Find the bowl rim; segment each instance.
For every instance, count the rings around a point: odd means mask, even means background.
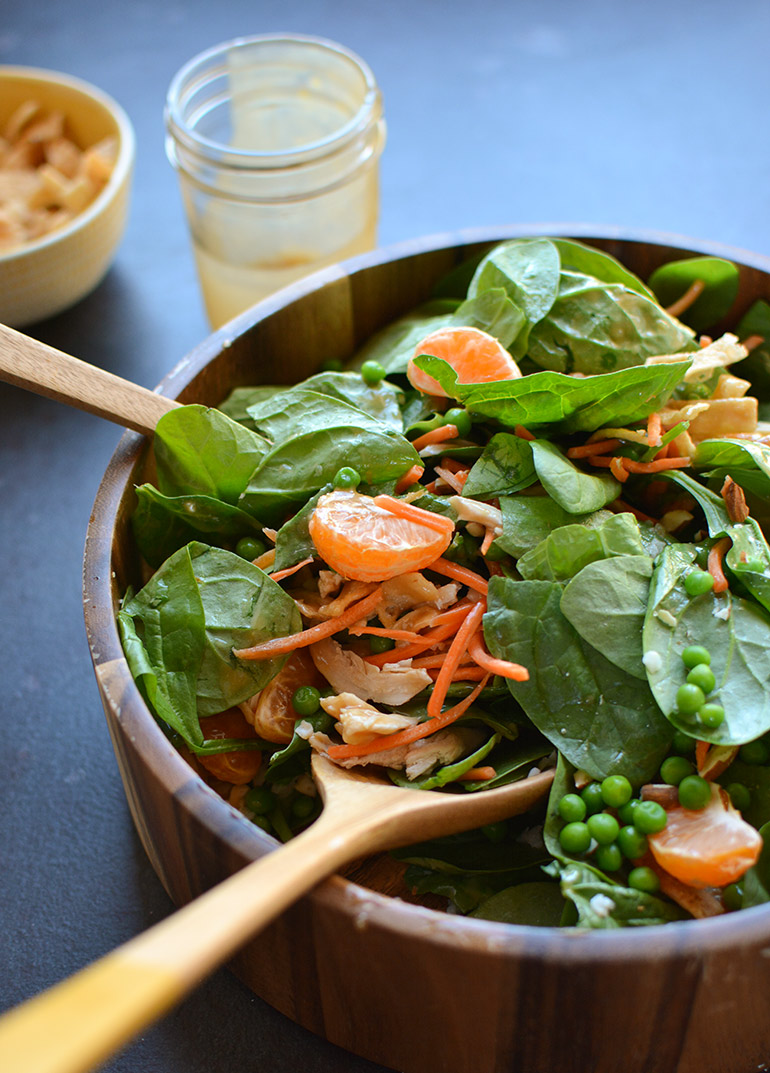
[[[62,86],[75,91],[97,103],[109,114],[116,124],[119,144],[117,160],[108,181],[92,202],[69,222],[49,234],[0,254],[0,266],[12,263],[64,240],[89,224],[113,198],[130,175],[136,155],[136,135],[128,114],[114,98],[98,87],[78,77],[51,70],[29,66],[0,65],[0,82],[24,79],[55,87]]]
[[[673,958],[700,957],[709,951],[770,942],[770,905],[762,905],[704,920],[684,920],[661,925],[607,930],[571,929],[501,923],[438,911],[406,902],[363,887],[336,874],[300,899],[358,917],[363,913],[368,924],[405,938],[454,945],[492,956],[543,958],[575,965],[633,959],[664,963]],[[145,437],[129,430],[122,435],[97,491],[87,531],[83,567],[84,610],[88,642],[98,679],[100,665],[121,661],[129,680],[121,680],[119,718],[148,765],[160,777],[160,759],[171,762],[174,781],[186,790],[180,803],[219,839],[254,860],[280,845],[206,785],[171,744],[145,704],[127,667],[112,609],[111,578],[111,533],[127,476],[148,443]],[[201,341],[162,380],[155,391],[175,398],[231,339],[279,309],[332,281],[389,262],[444,248],[492,244],[511,238],[556,235],[579,239],[614,240],[675,247],[696,254],[720,256],[770,274],[770,258],[734,247],[674,233],[580,223],[546,223],[460,229],[391,244],[320,270],[261,301]],[[99,608],[109,608],[107,635],[99,618]],[[162,782],[170,782],[167,769]]]

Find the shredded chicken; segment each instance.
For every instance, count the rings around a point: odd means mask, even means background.
[[[338,617],[352,604],[358,601],[373,591],[376,586],[374,583],[357,581],[345,581],[338,595],[330,599],[324,598],[320,593],[303,590],[293,590],[290,594],[295,601],[303,617],[310,620],[325,620]]]
[[[437,765],[451,763],[460,758],[467,747],[462,732],[451,727],[413,743],[345,759],[336,759],[335,763],[346,768],[371,765],[388,767],[394,769],[405,770],[408,778],[414,780]],[[312,731],[311,725],[307,722],[303,733],[303,724],[298,725],[298,732],[307,739],[313,749],[325,754],[333,743],[327,734]]]
[[[332,638],[326,638],[310,646],[310,654],[316,667],[338,694],[354,694],[362,700],[376,703],[397,705],[405,703],[431,684],[432,679],[426,670],[411,667],[411,659],[381,667],[367,663],[351,649],[344,648]]]
[[[419,572],[407,572],[383,583],[383,601],[378,611],[379,619],[385,627],[392,627],[405,612],[420,607],[426,607],[440,610],[452,605],[457,600],[458,586],[453,583],[437,586],[427,579]],[[402,625],[398,628],[415,628]]]
[[[389,735],[413,726],[420,720],[416,717],[405,716],[395,712],[382,712],[353,693],[345,692],[333,696],[321,699],[321,707],[336,720],[335,728],[347,744],[369,744],[379,735]]]
[[[735,335],[730,333],[726,333],[718,339],[697,351],[689,351],[675,354],[654,356],[645,359],[647,365],[691,360],[692,364],[684,375],[684,380],[689,383],[696,383],[709,379],[717,369],[723,368],[746,357],[748,352]]]
[[[487,529],[492,529],[495,535],[500,535],[503,530],[502,512],[493,505],[457,495],[450,498],[450,504],[460,519],[469,522],[475,522]]]

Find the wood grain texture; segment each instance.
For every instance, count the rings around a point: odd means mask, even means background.
[[[403,1073],[730,1073],[754,1073],[770,1060],[770,907],[662,927],[576,935],[548,929],[515,927],[449,916],[335,876],[281,916],[233,959],[232,968],[245,983],[285,1015],[342,1047]],[[740,265],[739,311],[770,292],[770,260],[712,245],[693,250],[675,236],[613,232],[593,237],[586,228],[545,225],[508,232],[465,232],[416,242],[358,257],[349,275],[331,269],[266,301],[202,343],[162,382],[162,392],[185,401],[219,402],[234,385],[297,379],[314,371],[327,356],[346,357],[374,331],[428,296],[435,280],[465,257],[511,234],[561,234],[591,240],[645,278],[661,262],[698,252],[727,256]],[[150,717],[123,661],[114,619],[119,593],[142,577],[128,527],[134,484],[147,466],[141,437],[126,433],[104,477],[89,528],[84,571],[86,625],[94,664],[111,666],[98,675],[107,719],[131,809],[147,853],[175,903],[181,904],[273,847],[274,842],[227,805],[191,771]],[[380,882],[376,866],[364,881]]]

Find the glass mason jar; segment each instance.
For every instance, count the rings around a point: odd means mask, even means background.
[[[386,139],[381,95],[369,66],[352,52],[330,41],[299,35],[266,35],[235,39],[196,56],[177,73],[169,88],[165,109],[167,154],[178,174],[204,300],[210,322],[215,329],[268,294],[321,267],[375,247],[379,202],[378,163]]]

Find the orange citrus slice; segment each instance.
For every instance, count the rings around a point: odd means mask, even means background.
[[[426,568],[445,551],[452,539],[454,527],[451,521],[436,514],[385,496],[373,498],[351,490],[336,490],[320,497],[309,521],[310,536],[321,558],[342,577],[369,582],[385,580],[409,572]],[[402,507],[406,508],[403,513],[393,513]]]
[[[472,384],[514,379],[522,375],[516,362],[495,337],[477,328],[466,326],[453,326],[438,329],[427,336],[416,346],[407,368],[407,376],[412,386],[423,393],[443,397],[449,397],[437,380],[418,368],[413,361],[416,357],[427,354],[443,359],[456,371],[459,383]]]
[[[232,751],[196,756],[199,763],[213,776],[222,781],[241,786],[251,781],[261,767],[261,753],[257,750],[234,750]],[[201,726],[205,737],[209,739],[231,738],[236,739],[252,739],[256,737],[253,727],[246,720],[239,708],[233,707],[220,713],[209,716],[202,720]]]
[[[721,887],[736,881],[757,861],[762,847],[762,839],[757,830],[744,820],[733,806],[726,791],[712,783],[710,801],[703,810],[691,810],[678,806],[667,810],[667,825],[661,832],[648,836],[649,847],[658,864],[667,872],[682,882],[694,887]]]

